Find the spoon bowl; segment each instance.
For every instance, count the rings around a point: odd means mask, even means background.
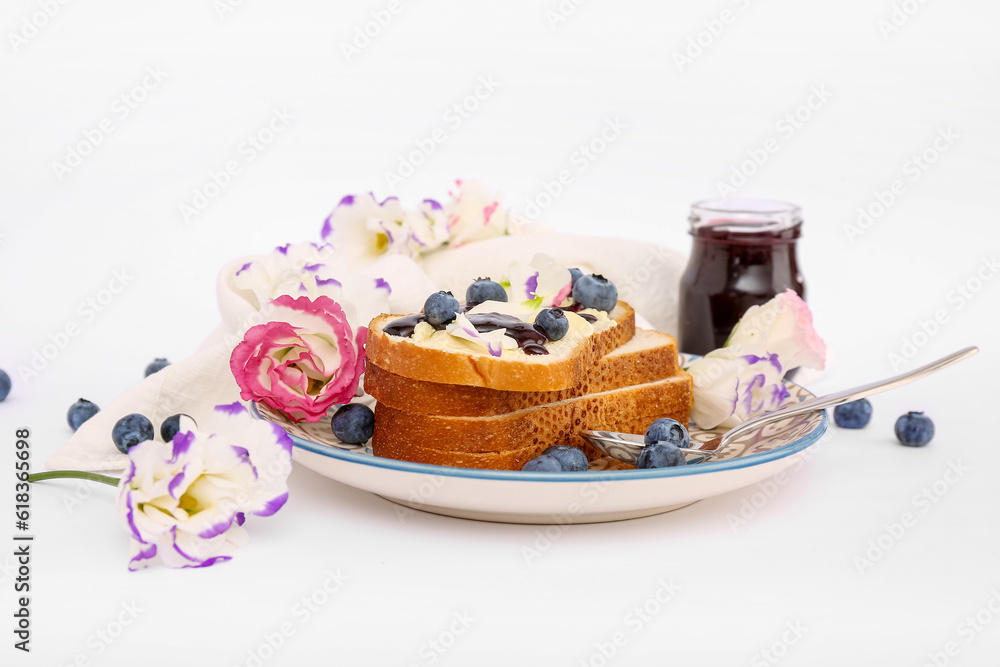
[[[793,416],[822,410],[898,387],[934,373],[975,354],[980,350],[973,345],[926,365],[903,374],[857,387],[791,404],[774,411],[758,415],[744,422],[697,448],[681,448],[687,463],[692,464],[709,462],[716,458],[736,439],[755,429]],[[612,458],[634,465],[644,446],[644,436],[607,431],[586,430],[579,433],[582,437]]]

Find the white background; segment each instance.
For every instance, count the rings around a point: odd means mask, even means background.
[[[33,489],[33,654],[11,649],[12,558],[2,556],[4,665],[243,664],[287,620],[296,631],[264,665],[409,664],[602,664],[598,645],[623,630],[628,640],[606,664],[770,664],[759,651],[781,642],[788,623],[807,628],[793,646],[777,646],[781,665],[924,664],[955,641],[951,665],[983,665],[1000,652],[1000,619],[982,611],[979,631],[965,621],[1000,596],[995,376],[1000,281],[995,270],[1000,96],[995,2],[873,2],[583,2],[555,23],[558,2],[408,1],[368,45],[348,58],[343,48],[386,2],[245,2],[220,15],[217,2],[68,2],[46,20],[37,1],[16,0],[2,6],[0,212],[0,363],[16,384],[0,411],[0,442],[13,443],[15,427],[31,427],[36,468],[70,436],[64,411],[80,395],[104,405],[138,380],[152,357],[185,358],[215,325],[214,274],[225,261],[287,242],[317,239],[323,219],[343,194],[359,191],[445,199],[454,177],[480,178],[522,213],[563,169],[573,181],[537,218],[561,231],[635,238],[687,251],[686,216],[689,203],[709,196],[772,137],[777,148],[738,191],[799,202],[807,216],[800,256],[818,329],[833,350],[832,366],[810,388],[821,394],[893,374],[970,344],[982,346],[979,357],[925,381],[876,398],[874,420],[864,432],[832,431],[816,456],[737,530],[729,520],[761,489],[749,488],[650,519],[569,528],[530,564],[521,551],[540,540],[538,527],[480,523],[420,514],[401,522],[392,504],[298,468],[290,478],[291,499],[280,515],[251,525],[252,541],[232,562],[200,571],[126,571],[126,537],[113,518],[113,490],[66,482]],[[939,434],[924,450],[903,449],[891,436],[895,417],[908,410],[927,410]],[[394,191],[384,177],[438,127],[448,138]],[[349,581],[303,624],[292,606],[338,568]],[[242,169],[200,213],[185,221],[180,210],[232,159]],[[251,162],[239,147],[265,126],[277,108],[295,117]],[[662,577],[681,588],[635,633],[626,615],[656,593]],[[572,156],[614,119],[626,128],[583,172]],[[474,92],[482,76],[499,85],[458,128],[444,118],[449,109]],[[69,174],[53,167],[107,118],[114,128]],[[69,324],[79,332],[33,377],[17,371]],[[913,500],[957,462],[969,469],[925,512]],[[115,271],[126,271],[129,284],[98,314],[86,317],[79,305],[106,288]],[[476,619],[442,656],[421,648],[448,631],[457,612]],[[142,611],[109,647],[95,638],[132,602]],[[897,179],[899,195],[866,229],[850,227]],[[148,67],[163,74],[125,118],[120,99],[142,82]],[[860,573],[857,561],[879,537],[892,548]],[[884,537],[905,511],[918,517],[899,539]],[[685,65],[676,60],[694,40],[706,45]],[[912,158],[927,150],[937,161],[914,173]],[[955,136],[943,153],[932,148],[940,131]],[[914,335],[943,311],[933,336]],[[783,118],[798,111],[803,121],[792,133]],[[899,30],[886,30],[895,10]]]

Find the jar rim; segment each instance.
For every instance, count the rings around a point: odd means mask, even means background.
[[[733,197],[721,199],[708,199],[695,202],[691,207],[692,216],[698,211],[731,215],[752,216],[791,216],[801,221],[801,207],[796,204],[780,200],[746,197]]]

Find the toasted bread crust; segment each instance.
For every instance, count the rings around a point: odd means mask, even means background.
[[[581,342],[570,356],[549,360],[543,355],[523,359],[499,358],[484,354],[478,355],[417,345],[407,338],[385,334],[382,328],[402,315],[379,315],[369,325],[366,347],[366,355],[369,363],[403,377],[436,383],[488,388],[511,391],[556,391],[572,387],[583,380],[588,370],[603,356],[631,339],[635,332],[634,310],[626,303],[621,301],[609,315],[616,325],[594,334]]]
[[[375,433],[372,442],[373,453],[377,456],[417,462],[460,467],[519,470],[525,463],[551,445],[568,445],[580,447],[591,459],[601,454],[577,435],[583,429],[610,430],[641,433],[656,418],[670,417],[687,424],[691,404],[692,378],[681,370],[678,375],[659,381],[592,394],[496,416],[471,418],[420,414],[399,410],[380,403],[376,407]]]
[[[443,384],[405,377],[382,368],[368,361],[365,377],[365,390],[380,403],[401,411],[448,416],[478,417],[498,415],[598,392],[655,381],[675,375],[679,369],[676,341],[670,334],[640,329],[633,340],[606,355],[588,369],[582,382],[568,389],[547,392],[509,391],[463,385]]]

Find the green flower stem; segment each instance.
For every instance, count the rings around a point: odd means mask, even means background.
[[[33,473],[28,475],[28,482],[36,482],[49,479],[68,478],[83,479],[98,482],[112,486],[117,487],[120,479],[95,473],[80,471],[62,470],[60,471],[49,471],[38,473]]]

